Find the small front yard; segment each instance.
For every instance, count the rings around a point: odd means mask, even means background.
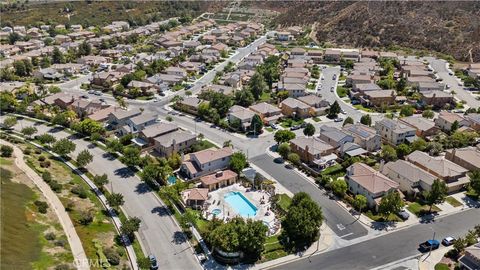
[[[402,221],[400,217],[399,217],[395,214],[390,214],[386,221],[382,215],[376,214],[375,214],[370,210],[364,213],[368,218],[369,218],[374,221],[379,222],[391,221],[396,222],[400,222]]]
[[[373,112],[375,111],[371,109],[363,106],[364,105],[358,104],[357,105],[353,105],[354,108],[367,112]]]
[[[291,118],[285,118],[287,119],[283,119],[280,123],[280,127],[281,126],[284,128],[289,128],[293,126],[301,125],[304,121],[303,119],[295,120]]]
[[[407,207],[408,210],[413,213],[417,216],[419,217],[421,216],[429,213],[430,206],[428,205],[423,204],[423,205],[417,202],[412,202],[414,203],[410,203]],[[441,211],[441,209],[434,205],[433,205],[431,209],[431,213],[435,213]]]
[[[346,88],[342,86],[338,86],[336,92],[337,90],[337,95],[341,98],[346,97],[348,95],[349,89]]]
[[[262,102],[266,102],[270,101],[271,97],[271,92],[269,92],[265,91],[265,93],[264,91],[260,97],[259,96],[259,101]]]
[[[451,205],[455,207],[459,207],[462,206],[462,202],[461,204],[458,200],[451,196],[450,196],[446,198],[446,201]]]
[[[447,264],[441,263],[437,263],[434,268],[436,270],[450,270],[450,268]]]

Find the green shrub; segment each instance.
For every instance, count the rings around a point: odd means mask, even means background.
[[[45,239],[51,241],[56,239],[56,235],[52,232],[48,232],[50,233],[45,234]]]
[[[38,155],[42,153],[43,152],[39,149],[35,149],[34,153],[35,151],[35,154],[39,154]]]
[[[63,187],[63,186],[56,181],[57,180],[53,180],[48,183],[52,190],[57,193],[61,192],[61,191]]]
[[[74,186],[71,190],[71,192],[77,195],[81,198],[83,199],[87,198],[87,191],[82,187],[78,185]]]
[[[112,265],[118,265],[120,262],[120,257],[118,253],[112,248],[106,248],[105,250],[104,248],[104,253],[107,258],[108,262]]]
[[[1,155],[0,153],[0,155],[3,157],[11,157],[13,152],[13,148],[9,146],[5,145],[2,145],[0,148]]]
[[[45,161],[40,162],[40,166],[43,168],[47,168],[51,166],[51,162],[49,160],[45,160]]]
[[[38,210],[38,212],[43,213],[41,214],[45,214],[47,213],[48,205],[46,202],[42,201],[40,201],[36,200],[34,203]]]
[[[46,157],[45,159],[45,156],[39,156],[38,159],[38,161],[42,162],[45,161]]]

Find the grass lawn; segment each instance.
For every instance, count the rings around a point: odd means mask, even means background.
[[[364,107],[363,105],[359,104],[355,105],[353,105],[354,108],[368,112],[374,112],[372,109]]]
[[[370,211],[365,212],[364,214],[371,219],[378,222],[383,222],[385,221],[383,216],[380,216],[382,215],[372,213],[372,211],[368,210]],[[400,222],[402,221],[400,217],[399,217],[395,214],[391,213],[393,214],[390,214],[387,220],[388,221]]]
[[[459,207],[462,206],[462,203],[461,203],[456,199],[453,197],[450,196],[446,198],[446,201],[451,205],[455,207]]]
[[[193,152],[195,152],[210,148],[219,148],[216,145],[209,141],[204,139],[205,140],[200,140],[195,143],[192,147]]]
[[[270,132],[273,132],[274,131],[273,128],[269,127],[265,127],[265,131],[266,130]]]
[[[318,117],[313,117],[312,120],[316,122],[320,122],[322,120]]]
[[[261,96],[259,97],[259,101],[262,102],[266,102],[270,100],[271,98],[271,92],[263,92]]]
[[[421,216],[427,213],[430,207],[431,206],[425,205],[421,205],[421,204],[417,202],[412,202],[414,203],[410,203],[407,207],[408,210],[413,213],[417,216]],[[437,206],[433,205],[431,210],[433,211],[431,212],[437,212],[442,211]]]
[[[336,90],[339,97],[342,98],[347,96],[349,91],[350,90],[342,86],[338,86]]]
[[[278,205],[286,212],[291,203],[292,199],[286,194],[279,194]]]
[[[280,127],[281,126],[285,128],[288,128],[294,126],[302,124],[304,121],[303,119],[295,120],[291,118],[285,118],[287,119],[283,119],[280,123]]]
[[[260,263],[272,260],[288,255],[288,254],[284,249],[278,238],[279,235],[275,235],[273,236],[267,237],[265,244],[264,243],[265,250],[263,251],[261,260],[257,262]]]
[[[336,174],[344,170],[344,169],[341,164],[336,164],[327,168],[320,173],[323,175],[329,175]]]
[[[149,100],[153,99],[153,96],[141,96],[136,98],[138,100]]]
[[[441,263],[437,263],[434,268],[436,270],[450,270],[450,268],[447,264]]]

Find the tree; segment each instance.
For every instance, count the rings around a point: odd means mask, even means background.
[[[417,138],[416,140],[411,143],[410,147],[412,152],[417,150],[422,151],[424,151],[427,147],[427,142],[422,138]]]
[[[13,152],[13,148],[9,146],[5,145],[1,145],[0,148],[0,155],[3,157],[11,157]]]
[[[73,142],[66,138],[64,138],[59,140],[53,145],[52,150],[56,153],[61,156],[65,156],[74,151],[76,147],[76,146]]]
[[[392,190],[386,193],[382,198],[380,202],[378,210],[380,214],[384,217],[385,220],[388,220],[388,218],[391,214],[395,214],[399,212],[402,208],[404,205],[404,203],[401,198],[399,192],[395,190]]]
[[[287,246],[297,250],[303,250],[305,249],[318,238],[320,230],[320,226],[323,220],[321,208],[311,199],[309,195],[303,192],[295,194],[289,207],[286,215],[282,222],[282,237],[285,241]]]
[[[299,165],[301,162],[300,156],[296,153],[289,153],[287,157],[290,162],[296,165]]]
[[[453,246],[454,249],[457,254],[461,254],[465,249],[467,245],[466,240],[464,238],[460,237],[454,241]]]
[[[442,181],[438,179],[435,179],[433,183],[430,191],[425,191],[423,195],[427,204],[430,206],[429,211],[430,213],[432,208],[435,203],[443,203],[447,195],[448,189],[444,181]]]
[[[354,124],[354,122],[353,118],[349,116],[350,117],[348,117],[344,120],[343,125],[344,126],[348,124]]]
[[[141,160],[140,155],[140,151],[137,147],[131,146],[129,146],[125,148],[123,152],[123,156],[120,159],[124,164],[130,167],[134,167],[140,164]]]
[[[406,117],[408,116],[412,116],[415,110],[412,106],[408,105],[404,105],[404,107],[403,105],[400,111],[400,116]]]
[[[21,40],[21,36],[16,32],[11,32],[8,36],[8,41],[10,45],[14,45],[17,41]]]
[[[392,146],[388,145],[383,145],[382,148],[380,155],[380,156],[385,162],[394,161],[397,159],[397,155],[396,151]]]
[[[422,117],[430,119],[434,117],[434,112],[431,110],[425,110],[424,112],[423,110]]]
[[[141,222],[141,220],[137,217],[133,217],[124,222],[120,229],[121,233],[127,236],[132,242],[134,238],[134,233],[139,230]]]
[[[51,86],[48,88],[48,92],[51,94],[54,94],[62,92],[61,91],[61,89],[57,86]]]
[[[118,152],[123,152],[123,144],[117,139],[113,139],[111,140],[107,140],[106,146],[109,151],[109,152],[113,153]]]
[[[93,222],[94,217],[93,212],[92,210],[89,210],[85,211],[80,211],[79,214],[78,221],[80,224],[85,226],[91,224],[89,223]]]
[[[268,90],[268,87],[265,81],[265,78],[259,72],[255,72],[255,74],[251,77],[248,88],[252,93],[256,101],[257,100],[258,100],[263,93],[263,92]]]
[[[114,208],[121,206],[124,204],[124,198],[122,194],[120,193],[111,193],[107,195],[106,198],[109,205]]]
[[[89,135],[96,133],[102,134],[105,132],[105,128],[98,122],[94,120],[88,118],[72,125],[72,129],[82,134]]]
[[[30,136],[37,132],[37,129],[34,127],[25,127],[21,129],[21,133],[28,138],[32,137]]]
[[[24,62],[22,61],[15,61],[13,64],[14,69],[17,76],[22,76],[20,77],[26,76],[28,75],[26,67]]]
[[[339,114],[341,110],[340,106],[336,100],[330,107],[328,110],[327,118],[336,118],[338,114]]]
[[[286,142],[288,142],[296,137],[296,134],[293,132],[289,130],[280,130],[276,132],[274,136],[274,139],[277,143],[278,144]]]
[[[234,171],[237,173],[240,173],[247,165],[247,159],[244,153],[242,152],[236,152],[234,153],[233,153],[230,159],[229,167]]]
[[[58,47],[54,47],[52,55],[52,62],[56,64],[61,63],[65,63],[65,58],[63,54],[59,49]]]
[[[279,145],[277,150],[280,156],[284,158],[285,159],[287,159],[288,155],[290,154],[291,148],[289,144],[287,143],[283,143]]]
[[[309,123],[308,122],[303,130],[304,135],[307,136],[313,136],[315,133],[315,128],[313,124]]]
[[[278,98],[279,102],[280,102],[288,98],[290,95],[288,91],[278,91],[276,97]]]
[[[263,127],[263,122],[258,114],[255,114],[252,118],[250,128],[251,128],[255,135],[257,135],[261,134]]]
[[[363,125],[371,126],[372,122],[371,116],[368,114],[366,114],[362,116],[360,120],[360,123],[365,124]]]
[[[181,156],[176,152],[174,152],[168,159],[168,163],[170,167],[174,170],[175,170],[181,167],[182,160]]]
[[[6,118],[3,122],[3,127],[7,129],[10,129],[17,124],[17,118],[13,116],[10,116]]]
[[[353,203],[353,205],[357,210],[361,211],[367,207],[367,198],[363,195],[359,194],[355,196]]]
[[[147,257],[143,257],[141,258],[137,258],[137,263],[139,268],[142,269],[151,269],[151,262],[149,258]]]
[[[475,170],[469,173],[470,180],[470,184],[469,185],[472,190],[475,191],[476,194],[480,196],[480,172],[479,170]]]
[[[93,181],[97,187],[101,187],[109,183],[108,176],[105,174],[101,175],[96,175],[93,177]]]
[[[91,153],[87,150],[85,149],[80,152],[77,157],[77,162],[78,166],[83,168],[84,167],[88,164],[93,161],[93,157]]]
[[[267,226],[261,221],[255,221],[251,219],[248,219],[245,224],[245,225],[240,227],[239,231],[240,241],[240,249],[244,252],[245,256],[250,260],[255,261],[259,259],[265,247],[266,237],[268,230]]]
[[[248,107],[254,103],[255,99],[251,91],[250,91],[246,89],[241,89],[243,90],[237,91],[235,93],[235,103],[240,106],[244,107]]]
[[[151,186],[157,186],[160,182],[160,184],[165,185],[166,184],[166,180],[169,174],[167,170],[156,164],[147,164],[143,169],[143,170],[140,175],[142,181],[146,183]]]
[[[456,120],[452,123],[450,131],[451,135],[452,134],[456,132],[458,130],[459,126],[459,122]]]
[[[331,182],[331,185],[330,185],[333,192],[339,196],[343,197],[345,194],[348,188],[348,186],[345,180],[339,178]]]
[[[403,143],[399,145],[398,145],[396,149],[397,157],[403,159],[406,155],[410,154],[411,150],[409,146]]]
[[[46,133],[38,136],[37,135],[37,139],[43,144],[51,144],[55,142],[56,140],[54,136],[50,134]]]
[[[4,92],[0,92],[0,111],[8,111],[15,107],[17,105],[17,101],[16,98],[11,92],[3,91]]]

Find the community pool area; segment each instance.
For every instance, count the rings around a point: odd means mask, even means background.
[[[224,199],[237,214],[245,218],[251,218],[255,217],[256,214],[258,209],[240,192],[233,191],[228,193],[224,194]]]

